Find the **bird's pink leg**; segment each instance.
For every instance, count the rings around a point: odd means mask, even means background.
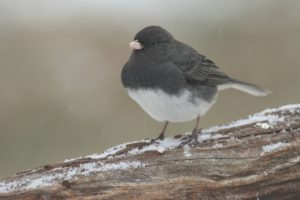
[[[165,123],[162,131],[156,139],[158,139],[163,140],[164,138],[164,134],[168,125],[169,121],[166,121]]]
[[[192,134],[193,135],[197,135],[199,129],[198,129],[200,121],[200,115],[198,115],[196,119],[195,129],[194,127]]]

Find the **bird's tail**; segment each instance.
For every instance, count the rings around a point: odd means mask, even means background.
[[[232,79],[230,82],[222,85],[219,85],[219,89],[221,90],[229,88],[233,88],[247,93],[256,96],[265,96],[271,93],[271,91],[269,90],[256,85],[241,81]]]

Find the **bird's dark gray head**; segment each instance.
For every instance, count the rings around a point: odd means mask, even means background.
[[[158,61],[165,61],[168,57],[169,54],[170,56],[170,50],[172,50],[172,43],[174,40],[173,36],[167,31],[159,26],[149,26],[144,28],[135,35],[134,40],[133,42],[129,43],[129,47],[134,50],[133,51],[133,55],[137,56],[139,55],[145,59],[145,57],[149,59],[154,59]]]
[[[135,35],[134,40],[138,41],[142,46],[144,48],[150,48],[161,44],[170,42],[173,40],[173,36],[168,32],[164,29],[159,26],[150,26],[146,27],[140,31]]]

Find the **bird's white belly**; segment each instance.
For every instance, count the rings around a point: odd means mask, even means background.
[[[170,95],[158,89],[152,90],[154,89],[127,89],[130,97],[136,101],[150,116],[158,121],[162,121],[181,122],[187,121],[195,119],[198,115],[202,116],[212,106],[215,101],[211,102],[206,101],[201,99],[196,99],[195,103],[190,102],[191,96],[191,92],[187,90],[182,90],[181,95]]]

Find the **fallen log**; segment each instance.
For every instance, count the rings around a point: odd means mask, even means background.
[[[284,106],[276,109],[268,109],[260,113],[255,114],[246,119],[236,121],[229,124],[202,130],[196,138],[192,138],[190,134],[179,135],[162,140],[152,140],[148,139],[119,145],[108,150],[103,153],[64,161],[59,163],[50,164],[21,172],[11,177],[0,179],[0,199],[20,199],[24,200],[33,199],[180,199],[300,199],[300,104]]]

